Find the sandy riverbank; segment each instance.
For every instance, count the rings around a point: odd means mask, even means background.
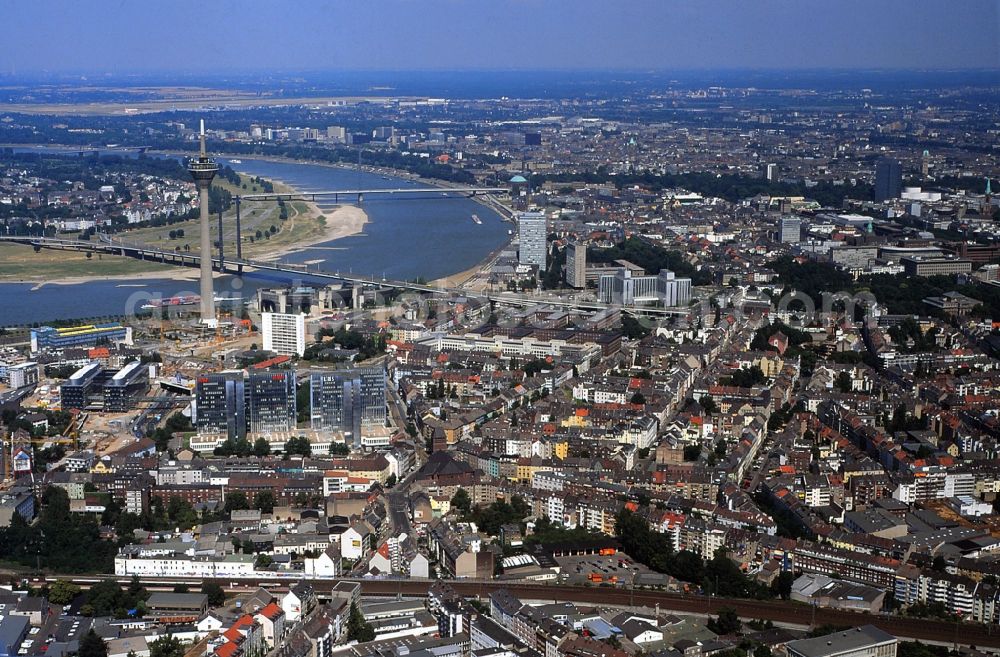
[[[436,279],[429,283],[432,287],[455,288],[459,287],[478,273],[485,267],[491,263],[493,257],[490,257],[467,270],[454,274]]]
[[[11,283],[17,282],[36,283],[31,290],[37,290],[47,285],[71,285],[99,281],[112,281],[121,282],[120,287],[144,287],[140,281],[154,279],[166,279],[178,281],[197,280],[199,273],[197,269],[191,268],[180,268],[174,267],[157,271],[141,272],[126,274],[75,276],[43,280],[26,277],[22,279],[0,281]],[[130,285],[127,281],[137,281],[136,285]]]
[[[362,208],[351,205],[339,205],[331,211],[324,212],[314,203],[309,203],[309,213],[311,217],[324,217],[323,224],[323,229],[319,235],[287,245],[270,252],[265,256],[258,258],[265,260],[273,260],[289,254],[302,251],[318,245],[361,233],[369,218]]]
[[[338,206],[331,212],[324,212],[310,202],[310,213],[314,216],[325,216],[323,233],[308,239],[270,251],[265,257],[257,256],[262,260],[272,260],[322,244],[360,233],[369,219],[367,213],[357,206],[345,205]],[[103,280],[124,281],[139,281],[153,279],[166,279],[179,281],[197,280],[199,273],[195,268],[172,268],[154,271],[105,276],[99,275],[63,277],[54,279],[34,279],[26,276],[17,282],[35,282],[34,291],[46,285],[70,285]]]

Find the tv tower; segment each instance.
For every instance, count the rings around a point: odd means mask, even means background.
[[[211,237],[210,232],[209,199],[209,187],[218,170],[217,164],[207,156],[204,120],[200,121],[200,153],[198,159],[189,161],[188,169],[198,188],[200,204],[200,311],[202,323],[215,328],[217,321],[215,311]],[[223,239],[220,233],[219,240]]]

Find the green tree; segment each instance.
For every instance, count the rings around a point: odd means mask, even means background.
[[[468,492],[463,488],[459,488],[456,492],[451,501],[451,506],[459,510],[464,514],[468,514],[471,510],[471,498]]]
[[[161,637],[155,641],[149,644],[150,653],[150,657],[184,657],[184,647],[180,640],[169,634]]]
[[[107,657],[107,646],[103,639],[91,628],[83,637],[79,642],[78,657]]]
[[[713,398],[709,395],[703,395],[698,402],[704,411],[706,415],[711,416],[719,412],[719,408]]]
[[[622,324],[624,336],[629,339],[640,339],[650,334],[651,330],[648,326],[648,322],[646,320],[633,317],[629,315],[622,314]]]
[[[112,615],[117,608],[123,606],[123,601],[124,593],[120,585],[116,582],[112,580],[101,580],[92,586],[87,593],[86,603],[92,610],[93,615],[98,616],[105,616]]]
[[[272,513],[275,503],[274,495],[272,491],[265,490],[257,493],[254,499],[254,507],[264,513]]]
[[[287,455],[294,455],[311,456],[312,448],[310,441],[304,436],[294,437],[288,439],[285,444],[284,450]]]
[[[375,632],[372,626],[366,622],[356,604],[352,602],[350,609],[347,627],[347,637],[349,641],[356,641],[360,643],[371,641],[375,638]]]
[[[228,514],[235,510],[246,510],[250,508],[246,495],[243,491],[231,491],[226,496],[224,508],[224,512]]]
[[[386,484],[387,488],[391,488],[395,486],[397,482],[397,477],[395,473],[392,473],[388,478]]]
[[[266,439],[262,437],[256,439],[253,445],[253,455],[259,457],[264,457],[270,455],[271,451],[270,445]]]
[[[64,605],[68,604],[81,592],[81,588],[77,585],[65,580],[60,579],[52,583],[49,588],[48,599],[50,603],[58,605]]]
[[[329,449],[329,454],[336,456],[347,456],[350,452],[350,448],[347,444],[343,443],[331,442]]]
[[[734,634],[741,629],[742,624],[735,610],[727,607],[719,610],[718,617],[707,622],[708,629],[717,634],[722,635]]]
[[[216,582],[207,581],[202,584],[201,591],[204,594],[208,597],[208,604],[212,607],[218,607],[225,604],[225,593],[222,587]]]
[[[630,399],[630,403],[634,405],[644,405],[646,402],[644,395],[641,392],[637,391],[632,396]]]
[[[273,559],[270,555],[266,554],[259,554],[255,561],[255,568],[259,570],[267,569],[269,567],[273,564]]]
[[[774,581],[772,585],[772,590],[774,594],[780,597],[784,600],[789,600],[791,593],[793,584],[796,578],[793,572],[787,571],[782,571]]]

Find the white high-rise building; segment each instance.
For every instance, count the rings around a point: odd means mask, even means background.
[[[674,272],[664,269],[659,272],[657,286],[660,299],[664,306],[670,307],[677,306],[684,306],[688,304],[691,298],[692,280],[689,278],[677,278]]]
[[[263,350],[273,351],[281,355],[296,355],[300,357],[304,355],[306,342],[305,325],[305,314],[270,313],[265,311],[262,315]]]
[[[766,180],[773,181],[777,179],[778,175],[778,168],[777,164],[770,163],[766,165]]]
[[[778,226],[779,242],[786,243],[796,244],[800,241],[801,233],[801,219],[797,216],[790,216],[784,215],[779,220]]]
[[[537,266],[540,271],[544,270],[546,266],[547,247],[546,242],[546,219],[543,212],[524,212],[519,215],[518,222],[519,260],[521,264]]]

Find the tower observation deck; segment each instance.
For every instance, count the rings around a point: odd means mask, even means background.
[[[209,204],[209,188],[219,168],[215,161],[207,157],[204,121],[200,122],[200,153],[198,158],[189,161],[188,169],[198,189],[199,195],[200,217],[200,311],[202,323],[215,328],[217,321],[215,310],[211,236],[210,231]]]

